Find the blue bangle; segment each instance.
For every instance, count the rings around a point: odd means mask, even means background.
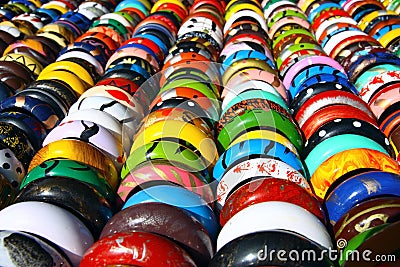
[[[176,38],[173,34],[173,33],[163,26],[159,24],[153,23],[149,23],[145,24],[135,28],[135,33],[144,33],[152,32],[153,29],[155,32],[159,32],[165,35],[162,36],[165,36],[165,41],[169,42],[165,45],[169,48],[176,42]]]
[[[131,70],[142,75],[145,79],[149,79],[151,76],[145,69],[140,66],[135,64],[123,63],[122,64],[118,64],[113,66],[112,67],[107,69],[105,73],[106,74],[110,73],[112,71],[124,69],[129,70]]]
[[[399,28],[400,28],[400,24],[390,24],[388,25],[387,25],[378,30],[378,32],[373,35],[373,38],[377,39],[377,40],[385,34],[392,30]]]
[[[347,70],[348,76],[352,82],[356,81],[358,77],[363,73],[361,72],[369,67],[383,64],[387,64],[400,65],[400,58],[393,54],[388,51],[389,52],[383,52],[369,53],[365,55],[358,57],[356,61],[352,62],[351,63],[348,67]],[[362,52],[358,53],[362,54]]]
[[[349,88],[354,94],[359,95],[359,93],[353,84],[346,77],[346,79],[342,77],[331,74],[319,74],[317,75],[309,78],[300,85],[299,85],[298,89],[298,93],[309,87],[317,84],[323,82],[333,82],[338,83],[345,87]]]
[[[145,5],[138,1],[122,1],[115,7],[114,11],[120,11],[124,9],[125,8],[131,8],[131,7],[139,9],[146,17],[149,15],[149,11],[146,7]]]
[[[343,77],[341,78],[347,79],[347,76],[339,70],[330,66],[326,65],[316,64],[318,65],[313,65],[306,68],[297,73],[296,75],[290,84],[289,90],[292,97],[292,99],[300,92],[299,90],[299,86],[301,85],[310,78],[321,74],[331,74],[338,77]]]
[[[0,103],[0,112],[5,111],[12,111],[13,109],[22,110],[27,113],[32,115],[42,123],[46,130],[48,132],[60,123],[60,118],[56,114],[49,104],[39,99],[29,96],[17,96],[15,95],[6,99]]]
[[[320,14],[323,11],[327,9],[335,8],[336,7],[339,9],[341,9],[341,6],[336,3],[332,2],[329,2],[321,4],[319,6],[314,9],[311,10],[308,15],[308,20],[311,22],[313,22],[316,16]]]
[[[387,195],[400,196],[400,175],[398,174],[382,171],[370,171],[352,177],[339,184],[326,198],[325,203],[331,223],[334,224],[353,207],[357,204],[362,202],[367,199],[380,196]]]
[[[286,147],[281,144],[271,140],[261,139],[250,139],[238,143],[229,148],[221,155],[216,164],[213,170],[213,177],[218,181],[220,181],[224,173],[231,167],[239,162],[244,161],[253,157],[259,156],[270,157],[284,162],[291,166],[304,175],[308,179],[307,173],[300,159],[292,152]]]
[[[275,65],[270,58],[269,58],[264,54],[255,50],[240,50],[236,52],[227,57],[222,63],[220,68],[220,72],[221,74],[225,72],[233,63],[240,60],[253,58],[255,59],[259,59],[267,62],[269,66],[273,69],[275,69]]]
[[[164,53],[164,54],[168,54],[168,49],[165,43],[159,38],[155,35],[153,35],[149,33],[141,33],[137,34],[134,34],[133,37],[141,37],[146,38],[156,43],[161,49]]]
[[[334,136],[330,138],[325,140],[317,145],[308,155],[304,160],[309,172],[310,176],[311,177],[321,164],[330,157],[334,155],[343,151],[358,148],[365,148],[379,151],[385,154],[389,155],[387,151],[380,145],[376,142],[369,138],[363,136],[351,134],[341,134],[343,135]]]
[[[218,223],[215,215],[209,205],[198,195],[180,186],[168,185],[157,185],[142,190],[134,194],[128,198],[122,209],[124,209],[137,204],[147,202],[159,202],[175,206],[184,210],[197,219],[207,230],[211,237],[215,240],[219,229]]]

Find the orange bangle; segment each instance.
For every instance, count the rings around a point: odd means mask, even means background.
[[[317,197],[321,199],[324,199],[326,193],[331,185],[338,179],[349,172],[360,169],[375,169],[388,172],[400,174],[400,166],[397,161],[396,161],[389,156],[381,152],[374,150],[362,148],[352,149],[340,152],[329,158],[318,167],[310,179],[312,187]]]

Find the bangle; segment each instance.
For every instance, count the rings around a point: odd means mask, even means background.
[[[71,179],[75,179],[88,184],[93,187],[104,197],[105,197],[112,207],[116,208],[116,195],[108,182],[102,175],[99,171],[90,166],[77,161],[72,160],[68,159],[54,159],[52,160],[48,160],[32,168],[22,181],[20,185],[20,189],[21,189],[31,182],[41,178],[50,177],[67,177]]]
[[[169,141],[165,140],[159,141],[153,141],[147,144],[140,146],[133,151],[132,151],[130,155],[125,163],[121,172],[121,177],[125,177],[130,171],[135,169],[138,165],[147,161],[158,160],[164,160],[170,162],[173,166],[174,162],[178,162],[185,165],[190,167],[194,171],[199,172],[205,170],[207,166],[203,159],[191,150],[183,145],[176,142]]]
[[[324,202],[328,212],[330,221],[333,225],[356,204],[361,203],[365,200],[370,198],[388,195],[396,196],[400,196],[400,178],[399,174],[379,171],[369,171],[351,177],[337,185],[326,198]]]
[[[314,173],[319,167],[321,164],[331,157],[343,151],[347,151],[353,149],[362,148],[374,150],[389,155],[389,153],[379,144],[370,138],[359,135],[353,134],[343,134],[328,138],[323,141],[314,147],[307,156],[304,160],[310,175],[312,177]]]
[[[251,233],[280,229],[297,233],[307,237],[309,239],[327,249],[333,247],[330,236],[325,226],[315,215],[303,208],[297,205],[291,203],[278,201],[268,201],[254,204],[236,213],[224,226],[219,233],[217,241],[217,251],[234,239],[244,236]]]
[[[305,158],[316,146],[329,138],[340,135],[345,134],[349,134],[363,136],[370,139],[374,141],[384,148],[388,152],[391,157],[395,158],[395,152],[388,139],[382,132],[378,127],[367,122],[356,119],[350,118],[344,118],[342,119],[338,119],[332,120],[319,127],[317,131],[313,133],[307,141],[302,152],[302,158]]]
[[[149,232],[140,231],[134,232],[120,232],[104,237],[90,247],[83,256],[80,264],[87,266],[92,266],[98,264],[98,262],[105,266],[118,266],[125,265],[136,266],[146,264],[156,266],[160,264],[160,258],[161,258],[168,262],[175,262],[179,264],[176,266],[188,266],[192,267],[196,266],[189,254],[176,243],[169,239],[160,235]],[[121,247],[132,248],[130,249],[121,249],[117,250],[113,249],[116,242],[120,244]],[[154,255],[159,255],[159,258],[154,257]],[[143,244],[147,244],[145,248],[143,248]]]
[[[192,145],[196,150],[200,156],[204,157],[206,162],[211,168],[215,163],[218,158],[218,153],[215,145],[213,140],[195,126],[192,124],[180,121],[166,120],[168,121],[160,121],[153,124],[134,137],[134,141],[130,151],[131,155],[138,147],[149,143],[156,140],[163,138],[175,138],[183,140]]]
[[[15,200],[15,203],[30,201],[40,201],[56,205],[64,208],[70,211],[87,225],[94,238],[98,238],[102,229],[108,220],[114,215],[111,207],[107,200],[93,187],[74,179],[70,179],[69,177],[62,177],[54,176],[39,179],[32,181],[22,189]]]
[[[126,160],[126,155],[121,143],[105,128],[95,123],[88,121],[76,121],[71,121],[62,123],[56,127],[47,135],[42,144],[44,146],[55,141],[65,139],[75,139],[83,141],[89,143],[99,149],[104,153],[113,159],[114,163],[119,171]]]
[[[129,197],[122,209],[124,209],[140,203],[149,202],[160,202],[181,208],[188,212],[201,222],[214,241],[217,236],[218,229],[219,227],[216,218],[210,206],[198,195],[180,186],[168,185],[157,185],[138,192]]]
[[[323,248],[302,235],[295,232],[280,229],[276,230],[273,230],[253,232],[234,239],[219,249],[212,259],[208,266],[212,267],[227,266],[231,264],[235,266],[242,264],[246,266],[277,266],[282,265],[295,267],[298,262],[293,262],[288,265],[288,261],[283,261],[276,257],[271,257],[266,253],[273,250],[278,251],[284,249],[284,251],[291,251],[295,250],[302,251],[307,251],[317,255],[324,255],[318,262],[306,259],[301,264],[312,267],[327,267],[336,265],[324,252]],[[263,251],[263,248],[268,248],[268,251]]]
[[[229,170],[225,171],[222,177],[219,181],[216,190],[217,198],[217,202],[219,205],[219,209],[225,205],[226,201],[233,192],[240,186],[252,179],[259,179],[265,177],[269,177],[287,180],[305,189],[311,194],[311,190],[307,181],[302,174],[286,163],[272,158],[254,158],[252,159],[246,160],[232,166]]]
[[[213,172],[213,176],[215,180],[220,181],[223,175],[226,171],[230,169],[237,164],[253,157],[259,156],[276,159],[284,162],[292,167],[299,172],[304,176],[307,176],[306,172],[302,163],[300,159],[292,152],[284,146],[271,140],[261,139],[251,139],[240,142],[234,145],[225,151],[220,157],[215,165]]]
[[[286,137],[279,133],[275,131],[269,130],[254,130],[252,131],[246,131],[234,138],[227,148],[228,149],[236,144],[246,140],[257,139],[265,139],[273,141],[281,144],[286,147],[290,149],[290,151],[300,158],[299,154],[296,148]]]
[[[225,150],[235,137],[237,137],[240,132],[244,131],[248,131],[254,127],[261,128],[275,129],[285,136],[291,141],[298,151],[302,150],[303,143],[303,139],[300,133],[299,127],[288,119],[284,118],[281,114],[273,110],[268,111],[260,110],[247,110],[242,114],[232,119],[220,132],[217,138],[220,146]]]
[[[393,159],[388,155],[379,151],[365,148],[357,148],[355,149],[351,149],[340,152],[332,156],[319,165],[310,179],[315,195],[321,199],[324,199],[326,193],[331,185],[342,176],[352,171],[364,169],[374,169],[392,173],[400,173],[400,167],[396,160]]]
[[[381,225],[387,222],[395,221],[400,211],[400,198],[393,196],[379,196],[369,200],[365,200],[353,206],[335,223],[334,228],[335,238],[336,240],[343,239],[347,241],[351,240],[356,235],[375,226]],[[375,172],[370,172],[372,176]]]
[[[321,203],[316,199],[311,191],[308,191],[292,182],[288,180],[281,179],[277,179],[274,177],[263,178],[259,177],[255,177],[245,181],[231,194],[228,197],[222,208],[220,215],[220,222],[223,227],[228,220],[242,210],[252,205],[269,201],[282,201],[298,205],[312,213],[322,221],[325,225],[327,223],[324,210]]]
[[[210,177],[191,170],[189,170],[180,164],[172,164],[168,162],[157,160],[150,162],[141,164],[135,169],[133,169],[123,177],[117,193],[124,202],[128,198],[131,191],[135,187],[150,181],[168,181],[182,186],[199,195],[208,203],[212,206],[215,199],[212,189],[208,182],[211,182]]]
[[[203,226],[192,216],[190,216],[180,208],[167,204],[154,202],[136,204],[134,207],[125,209],[119,212],[108,221],[101,234],[100,240],[116,233],[127,232],[138,232],[136,231],[150,232],[164,236],[188,248],[189,254],[199,266],[206,266],[213,256],[213,244],[209,235]],[[142,218],[157,218],[157,220],[150,220],[143,222]],[[180,227],[176,227],[177,222]]]
[[[31,171],[35,167],[50,159],[60,159],[64,158],[74,160],[82,163],[94,168],[103,175],[114,190],[115,192],[119,183],[118,173],[113,161],[98,149],[92,145],[83,141],[77,140],[70,140],[62,139],[48,144],[39,150],[31,160],[28,171]]]
[[[264,99],[273,102],[288,111],[289,111],[289,109],[287,103],[279,96],[275,94],[277,93],[272,93],[265,91],[261,89],[249,89],[241,93],[228,102],[226,98],[222,103],[223,111],[220,113],[223,114],[231,107],[242,101],[250,99]]]

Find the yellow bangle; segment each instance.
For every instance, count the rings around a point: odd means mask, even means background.
[[[22,64],[28,68],[36,77],[39,75],[43,68],[41,64],[34,58],[30,56],[24,54],[18,53],[9,53],[0,58],[1,61],[15,61]]]
[[[236,1],[228,1],[230,2],[226,5],[225,10],[226,11],[234,4],[236,4]],[[260,3],[256,0],[251,0],[249,1],[254,3],[261,8],[261,7]]]
[[[384,10],[378,10],[380,11],[375,11],[370,13],[361,19],[358,25],[363,32],[368,25],[369,25],[372,20],[381,15],[397,15],[397,13],[393,11],[388,10],[382,11]]]
[[[59,34],[65,38],[65,39],[69,44],[74,42],[75,38],[72,31],[68,30],[64,27],[58,24],[54,23],[51,23],[46,25],[37,31],[37,33],[52,32],[58,33]],[[42,8],[44,6],[43,4]]]
[[[170,120],[166,120],[157,122],[151,125],[135,136],[133,144],[131,148],[130,153],[131,153],[139,147],[149,143],[153,141],[165,138],[178,138],[187,142],[194,146],[204,158],[209,165],[214,166],[218,158],[218,154],[216,146],[213,139],[210,138],[203,132],[194,125],[183,121]]]
[[[258,7],[251,4],[246,3],[243,3],[235,5],[225,13],[225,20],[228,21],[231,16],[239,11],[244,10],[251,10],[262,16],[264,16],[264,15],[261,9]]]
[[[61,12],[61,14],[66,14],[64,13],[68,12],[68,8],[60,5],[54,4],[50,2],[47,3],[42,5],[41,7],[44,8],[49,9],[53,9],[57,10]]]
[[[316,0],[306,0],[302,3],[298,3],[301,5],[300,7],[303,12],[307,12],[306,11],[310,5],[311,6],[315,1]]]
[[[398,28],[393,30],[392,30],[386,33],[380,37],[379,36],[378,40],[383,46],[383,47],[387,48],[389,46],[390,42],[394,40],[396,38],[400,36],[400,28]]]
[[[119,175],[115,166],[111,159],[94,146],[83,141],[72,139],[61,139],[48,144],[42,148],[35,154],[30,163],[28,170],[28,172],[37,166],[48,160],[55,159],[61,159],[59,158],[74,160],[92,167],[99,171],[103,175],[114,190],[116,192],[119,185]]]
[[[178,0],[158,0],[153,6],[150,13],[152,13],[156,12],[161,5],[169,3],[178,5],[179,6],[182,8],[188,13],[186,6],[180,1]]]
[[[204,120],[193,113],[189,111],[184,110],[178,109],[171,109],[167,112],[165,109],[157,110],[148,114],[147,116],[142,119],[137,128],[139,130],[135,133],[137,135],[146,129],[153,124],[160,121],[171,120],[182,121],[190,123],[196,126],[200,130],[206,134],[209,138],[213,139],[212,130]]]
[[[46,72],[44,73],[40,73],[37,79],[38,80],[53,80],[53,79],[62,81],[70,85],[70,86],[79,96],[83,94],[89,86],[85,86],[80,78],[76,75],[69,72],[65,70],[55,70],[53,71]]]
[[[94,81],[92,77],[88,71],[83,67],[77,63],[70,61],[66,60],[64,61],[57,61],[52,63],[48,65],[42,70],[41,75],[46,73],[49,72],[54,71],[65,70],[76,75],[77,76],[86,83],[90,86],[94,86]]]

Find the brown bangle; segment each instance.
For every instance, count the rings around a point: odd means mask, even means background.
[[[119,183],[119,176],[116,168],[111,159],[94,146],[83,141],[68,139],[62,139],[48,144],[39,150],[32,159],[28,171],[48,160],[53,159],[65,158],[77,161],[90,166],[96,169],[104,176],[115,192],[117,190]]]

